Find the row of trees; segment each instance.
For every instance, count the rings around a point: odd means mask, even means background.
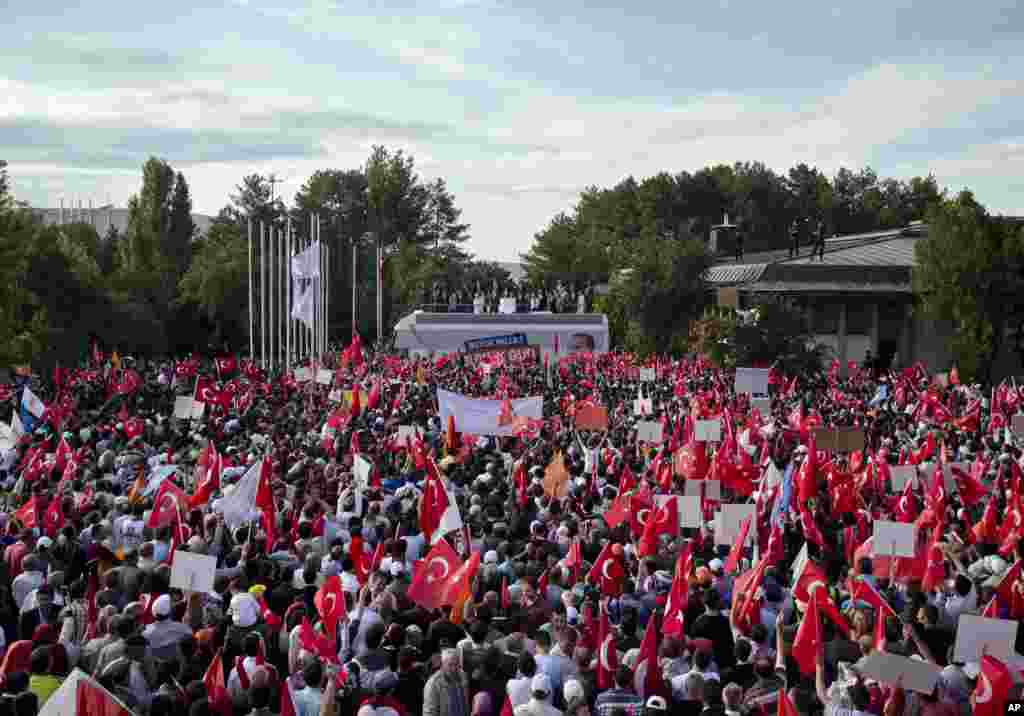
[[[273,195],[273,177],[256,174],[244,177],[203,236],[197,233],[187,179],[162,159],[150,158],[143,167],[140,191],[130,199],[127,231],[112,230],[102,238],[89,223],[46,227],[40,215],[11,196],[5,164],[0,164],[0,268],[6,275],[0,293],[0,358],[7,364],[31,361],[40,366],[77,361],[92,338],[121,351],[154,354],[218,348],[240,350],[248,345],[248,220],[282,227],[290,217],[299,238],[310,235],[310,215],[320,215],[320,237],[331,245],[331,337],[347,341],[352,321],[353,245],[357,248],[358,329],[366,336],[376,336],[376,240],[382,244],[384,255],[384,322],[387,327],[415,305],[445,297],[457,287],[507,284],[510,274],[497,264],[473,260],[464,247],[469,229],[443,179],[425,182],[416,173],[414,159],[402,152],[375,147],[363,168],[317,171],[305,182],[290,204]]]
[[[757,162],[745,162],[674,174],[665,172],[640,180],[629,177],[610,188],[589,187],[571,210],[557,214],[537,236],[523,260],[530,281],[545,286],[560,282],[577,286],[610,282],[612,292],[599,303],[609,315],[614,338],[639,351],[677,349],[687,346],[689,324],[703,314],[707,291],[701,276],[714,258],[705,251],[711,229],[727,216],[740,228],[747,252],[785,247],[794,221],[803,226],[823,222],[830,234],[850,234],[904,226],[922,218],[943,196],[933,176],[908,180],[880,179],[870,167],[856,172],[843,168],[831,178],[816,168],[801,163],[782,175]]]

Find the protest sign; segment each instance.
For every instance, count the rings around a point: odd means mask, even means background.
[[[755,504],[721,504],[721,516],[715,530],[715,542],[719,545],[732,545],[738,537],[744,520],[755,513]],[[749,530],[747,538],[749,542],[753,537],[755,530]]]
[[[173,416],[178,419],[186,420],[190,419],[192,415],[193,401],[191,397],[187,396],[177,396],[175,400]]]
[[[715,419],[711,420],[699,420],[695,421],[694,432],[696,441],[701,442],[719,442],[721,439],[721,423],[720,419]]]
[[[885,684],[902,683],[903,687],[922,694],[932,694],[940,678],[941,668],[929,662],[913,659],[883,651],[872,651],[859,663],[859,672]]]
[[[663,427],[661,423],[657,421],[645,421],[637,424],[637,439],[642,442],[653,443],[660,444],[663,440]]]
[[[654,382],[656,379],[656,368],[639,368],[639,378],[641,382]]]
[[[916,481],[918,476],[917,467],[913,465],[904,465],[900,466],[894,466],[890,467],[890,473],[893,493],[899,494],[904,490],[908,482]]]
[[[960,614],[952,662],[979,662],[983,652],[990,656],[1005,662],[1017,659],[1014,649],[1018,626],[1018,622],[1014,620],[994,619],[968,614]]]
[[[307,367],[302,366],[294,368],[293,372],[293,377],[296,382],[309,382],[312,378],[312,371]]]
[[[767,395],[769,382],[769,369],[764,369],[739,367],[736,369],[735,384],[735,391],[737,394],[746,393],[753,395]]]
[[[916,553],[916,529],[914,525],[890,521],[878,520],[873,523],[873,549],[875,555],[882,556],[908,557],[913,558]]]
[[[170,580],[170,586],[185,591],[207,594],[213,593],[217,562],[217,558],[213,556],[192,553],[181,550],[176,550],[172,560]]]
[[[318,370],[316,377],[316,382],[321,385],[330,385],[333,381],[333,372],[330,370],[322,368]]]

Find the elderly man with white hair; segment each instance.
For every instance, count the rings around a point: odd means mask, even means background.
[[[469,689],[468,680],[462,670],[458,650],[449,648],[443,650],[441,656],[441,668],[429,678],[424,687],[423,716],[470,716]]]

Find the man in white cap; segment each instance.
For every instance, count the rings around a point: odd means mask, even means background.
[[[172,603],[169,595],[163,594],[155,599],[152,605],[151,612],[154,618],[154,622],[145,628],[142,635],[146,640],[154,658],[161,660],[174,660],[177,656],[177,648],[179,643],[193,634],[191,628],[172,618]]]
[[[536,673],[532,679],[530,689],[530,700],[514,709],[514,716],[562,716],[562,711],[551,705],[552,689],[551,679],[545,673]]]

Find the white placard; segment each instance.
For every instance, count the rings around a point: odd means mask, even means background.
[[[1014,649],[1018,625],[1017,621],[987,618],[974,615],[961,614],[958,622],[957,633],[952,662],[980,662],[982,649],[990,656],[1005,662],[1017,659]]]
[[[680,509],[680,523],[683,528],[700,528],[703,523],[702,502],[700,496],[679,496],[677,498]]]
[[[768,395],[769,373],[769,369],[745,368],[736,368],[735,387],[736,394],[747,393],[754,395]]]
[[[331,370],[322,368],[318,370],[316,377],[316,382],[321,385],[332,385],[334,375]]]
[[[217,561],[217,557],[176,550],[173,557],[170,581],[170,586],[185,591],[207,594],[213,593]]]
[[[205,410],[206,404],[203,402],[192,400],[191,412],[190,417],[195,420],[199,420],[203,417]]]
[[[722,504],[721,517],[718,523],[715,536],[717,545],[732,545],[739,535],[743,521],[748,517],[754,515],[756,505],[750,504]],[[750,529],[746,538],[748,542],[752,540],[756,530]]]
[[[795,588],[798,583],[809,560],[809,557],[807,544],[806,541],[794,561],[792,568],[793,580],[791,584],[791,588]]]
[[[330,402],[339,403],[343,402],[343,392],[339,387],[330,391],[328,395],[328,399]]]
[[[703,492],[702,486],[703,488],[704,481],[698,480],[685,480],[684,493],[687,496],[694,496],[701,497]]]
[[[657,421],[644,421],[637,424],[637,439],[642,442],[653,443],[660,444],[663,440],[663,427],[661,423]]]
[[[499,313],[504,314],[516,314],[517,302],[514,297],[505,297],[500,300],[499,307]]]
[[[879,520],[873,523],[873,555],[884,557],[889,556],[914,558],[916,554],[916,529],[914,525],[899,522]]]
[[[373,467],[371,463],[359,455],[356,455],[354,460],[353,471],[356,486],[364,489],[368,487]]]
[[[941,667],[931,663],[905,657],[887,652],[873,651],[861,661],[858,667],[860,672],[882,683],[894,684],[901,680],[903,687],[923,694],[932,694],[940,678]]]
[[[696,420],[694,429],[695,439],[699,442],[719,442],[721,439],[721,419],[714,419],[712,420]]]
[[[642,399],[636,399],[633,401],[634,415],[639,416],[648,416],[653,414],[653,401],[649,398],[644,398]]]
[[[763,416],[770,416],[772,413],[772,400],[769,398],[752,398],[751,403],[752,408],[756,409]]]
[[[641,382],[654,382],[656,379],[656,368],[639,368],[639,378]]]
[[[312,378],[312,371],[307,367],[302,366],[294,368],[293,372],[293,377],[296,382],[309,382]]]
[[[173,416],[178,419],[186,420],[192,417],[193,399],[188,396],[179,396],[175,398],[174,411]]]
[[[414,440],[418,435],[422,435],[423,433],[422,429],[414,425],[400,425],[398,428],[398,441],[400,446],[404,446],[406,444],[406,440]]]
[[[890,473],[893,493],[897,494],[902,493],[907,483],[912,482],[917,479],[917,470],[916,466],[910,465],[904,465],[900,466],[890,466]]]
[[[713,501],[721,501],[721,481],[717,480],[704,480],[706,486],[704,495],[705,499]]]
[[[1020,414],[1011,416],[1011,432],[1017,436],[1024,436],[1024,415],[1018,415]]]

